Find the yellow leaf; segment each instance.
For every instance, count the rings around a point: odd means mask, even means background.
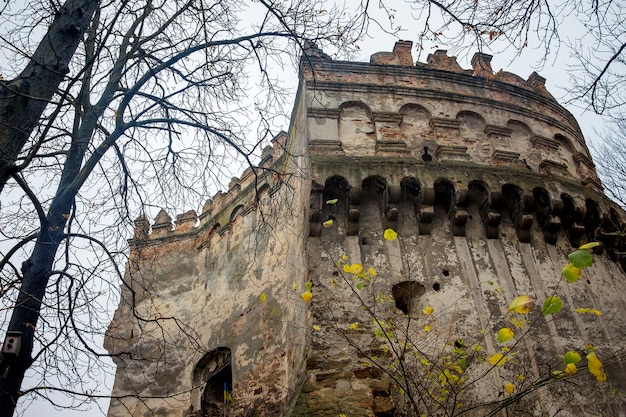
[[[506,361],[506,357],[504,357],[501,353],[498,353],[491,355],[488,360],[491,365],[496,366],[503,366]]]
[[[514,392],[515,388],[514,384],[510,382],[504,385],[504,389],[508,394],[512,394]]]
[[[331,277],[330,279],[330,283],[331,283],[333,287],[337,287],[335,286],[337,285],[335,280]]]
[[[576,282],[577,280],[581,278],[581,268],[576,267],[573,263],[568,263],[563,269],[562,271],[562,275],[566,278],[567,282],[572,283]]]
[[[509,311],[513,311],[520,314],[528,314],[532,309],[534,305],[535,300],[529,296],[524,295],[516,297],[509,305],[508,308]]]
[[[349,325],[349,329],[355,331],[353,330],[357,330],[359,326],[359,323],[358,322],[354,322]]]
[[[575,309],[575,312],[580,313],[592,313],[598,316],[599,316],[602,314],[600,310],[587,308],[579,308]]]
[[[294,282],[293,284],[293,288],[294,292],[297,292],[298,288],[297,284]]]
[[[333,205],[337,203],[338,201],[338,199],[329,199],[331,200],[327,200],[326,203],[328,205]]]
[[[458,383],[459,379],[459,377],[450,372],[447,368],[443,372],[448,382],[454,383]]]
[[[321,327],[317,325],[313,325],[312,327],[314,331],[320,331],[321,329]]]
[[[422,365],[428,366],[432,366],[434,364],[425,358],[421,358],[420,361]]]
[[[260,302],[262,302],[266,301],[267,296],[265,292],[261,294],[259,298]]]
[[[565,372],[566,374],[571,375],[575,375],[577,372],[577,368],[575,364],[573,363],[569,363],[566,365]]]
[[[526,379],[523,375],[517,374],[515,376],[516,380],[520,381],[524,381]]]
[[[345,272],[348,272],[354,275],[358,275],[359,274],[363,271],[363,266],[360,264],[356,263],[349,266],[347,271]],[[344,269],[345,271],[345,266]]]
[[[422,309],[423,314],[428,315],[432,314],[434,310],[434,308],[430,305]]]
[[[333,225],[333,221],[334,220],[330,219],[326,221],[322,224],[324,228],[328,228],[332,226]]]
[[[342,260],[347,260],[348,258],[349,257],[345,254],[344,253],[341,257]]]
[[[498,331],[497,339],[498,338],[499,343],[503,343],[508,341],[512,339],[515,335],[514,331],[510,328],[503,328]]]
[[[307,303],[309,303],[312,299],[313,295],[311,291],[306,291],[301,294],[301,296],[302,300]]]
[[[432,327],[428,325],[425,325],[423,328],[424,331],[428,332],[432,330]]]
[[[368,270],[368,274],[373,277],[376,277],[377,275],[377,274],[376,270],[372,267],[371,266]]]
[[[607,380],[607,376],[603,369],[603,365],[597,356],[595,352],[592,352],[587,355],[588,364],[588,368],[590,372],[594,375],[599,382],[604,382]]]
[[[516,328],[522,329],[524,326],[526,322],[524,319],[522,319],[516,320],[513,316],[512,318],[511,316],[510,321]]]
[[[598,242],[590,242],[588,243],[583,245],[578,248],[580,250],[590,249],[596,247],[600,245],[600,243]]]
[[[397,232],[392,229],[386,229],[384,232],[384,239],[390,241],[395,240],[397,237]]]

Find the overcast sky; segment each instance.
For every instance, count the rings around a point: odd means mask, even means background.
[[[495,71],[502,69],[516,74],[525,79],[535,70],[546,79],[546,85],[551,94],[562,102],[562,98],[567,96],[568,80],[567,69],[573,65],[566,48],[561,48],[558,55],[551,55],[542,67],[538,67],[544,51],[530,47],[515,59],[513,51],[498,52],[487,50],[483,52],[493,54],[492,67]],[[377,30],[372,26],[371,38],[359,43],[360,52],[357,61],[368,61],[371,54],[381,51],[391,51],[398,38]],[[101,415],[96,406],[89,411],[75,412],[68,410],[56,410],[42,399],[35,404],[31,406],[23,414],[27,416],[66,417],[92,415]],[[595,136],[594,130],[601,130],[602,118],[571,104],[566,106],[571,113],[577,118],[585,136],[588,141]],[[563,28],[561,35],[564,41],[570,36],[575,36],[580,30],[575,21],[568,22]],[[410,13],[398,13],[396,20],[397,24],[404,27],[418,27],[412,22]],[[469,50],[459,55],[458,60],[463,68],[472,68],[469,61],[475,51]],[[297,82],[297,75],[293,66],[282,70],[286,81]],[[400,39],[416,41],[418,37],[414,30],[405,30],[398,35]],[[428,53],[434,52],[437,48],[432,43],[425,45],[425,50],[420,60],[424,62]],[[108,401],[102,401],[101,405],[105,412]],[[439,45],[439,49],[448,49],[448,45]],[[417,59],[417,53],[414,52],[414,58]],[[291,108],[291,102],[287,107]]]

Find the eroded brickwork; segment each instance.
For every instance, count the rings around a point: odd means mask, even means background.
[[[434,52],[425,63],[413,63],[410,42],[400,41],[391,52],[374,53],[369,63],[333,61],[312,46],[302,63],[299,93],[289,132],[278,136],[256,171],[249,169],[230,182],[228,193],[219,193],[207,202],[200,217],[191,211],[172,219],[162,211],[151,226],[147,219],[138,219],[120,305],[105,341],[110,353],[121,353],[113,395],[128,396],[112,402],[110,416],[133,415],[199,416],[204,415],[382,416],[409,415],[388,367],[363,366],[373,356],[392,367],[393,357],[375,332],[371,310],[400,324],[413,336],[431,340],[429,350],[471,339],[483,328],[482,347],[491,354],[497,351],[492,317],[506,316],[506,305],[515,294],[527,294],[541,301],[556,291],[568,306],[600,308],[606,315],[564,315],[555,321],[539,318],[537,339],[526,339],[514,366],[480,379],[464,397],[465,406],[502,399],[502,383],[517,374],[538,375],[566,350],[576,349],[593,339],[599,351],[610,355],[625,347],[624,239],[606,232],[624,230],[624,213],[605,197],[576,119],[552,98],[538,73],[525,80],[509,72],[492,72],[489,55],[475,54],[471,69],[464,69],[444,51]],[[533,415],[625,415],[623,397],[603,393],[574,392],[548,388],[524,400],[523,407]],[[575,291],[563,286],[561,270],[572,248],[599,239],[604,250]],[[374,267],[378,274],[357,298],[352,281],[344,280],[336,262],[341,259]],[[614,393],[622,392],[626,375],[619,360],[607,368]],[[427,336],[417,316],[428,305],[439,313]],[[313,282],[313,301],[308,305],[299,297],[307,282]],[[397,230],[398,238],[391,242],[382,238],[384,229]],[[487,409],[477,408],[464,415],[484,415]],[[222,382],[233,402],[223,401]],[[476,378],[488,364],[473,367]]]

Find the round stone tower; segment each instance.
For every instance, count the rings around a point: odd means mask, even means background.
[[[110,416],[153,414],[173,416],[242,415],[338,416],[451,415],[625,416],[623,351],[626,345],[624,212],[605,197],[577,121],[545,90],[544,79],[534,72],[527,80],[507,72],[492,72],[489,55],[475,54],[471,69],[464,69],[443,50],[430,55],[426,63],[413,63],[410,42],[399,41],[393,51],[373,54],[370,63],[334,61],[312,45],[302,60],[299,89],[289,132],[278,136],[259,165],[230,182],[229,191],[212,197],[199,217],[193,211],[177,217],[176,228],[164,211],[154,224],[138,219],[123,297],[105,342],[118,366]],[[562,272],[570,254],[589,241],[601,244],[581,252],[594,263],[569,282]],[[524,295],[519,306],[510,303]]]

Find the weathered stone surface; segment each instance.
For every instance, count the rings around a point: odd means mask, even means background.
[[[502,400],[504,382],[523,372],[531,378],[557,366],[563,353],[592,341],[605,358],[626,347],[626,280],[623,236],[605,233],[624,230],[625,214],[604,196],[582,134],[574,118],[548,94],[543,79],[535,73],[526,81],[510,73],[492,74],[488,55],[477,54],[469,71],[441,50],[430,56],[427,64],[412,64],[410,43],[400,42],[392,52],[374,54],[370,64],[334,61],[313,46],[302,66],[302,81],[290,128],[263,151],[263,166],[273,166],[272,174],[263,170],[257,183],[250,169],[206,203],[198,222],[194,211],[177,217],[175,228],[168,213],[160,213],[150,235],[144,220],[138,221],[119,307],[107,335],[106,347],[115,357],[118,368],[109,415],[198,416],[202,415],[263,416],[378,416],[411,415],[392,371],[397,356],[379,336],[371,311],[391,320],[418,341],[431,340],[422,353],[461,346],[478,337],[488,355],[499,351],[492,333],[508,322],[492,319],[506,316],[506,307],[515,295],[527,294],[540,301],[557,292],[569,308],[584,307],[601,309],[604,316],[564,314],[554,321],[537,315],[533,334],[520,343],[519,354],[508,369],[489,372],[489,363],[475,358],[468,377],[477,379],[471,390],[462,393],[468,416],[482,416],[490,411],[478,405]],[[624,415],[623,397],[608,395],[611,388],[623,393],[626,374],[621,361],[606,361],[609,388],[592,392],[582,383],[577,391],[551,385],[524,399],[520,406],[533,415]],[[573,288],[560,277],[569,251],[591,240],[601,240],[604,253],[596,255],[594,265]],[[377,275],[360,293],[335,262],[343,259],[377,269]],[[432,331],[425,332],[422,309],[433,306]],[[309,280],[312,284],[313,301],[306,305],[300,296]],[[384,240],[383,233],[389,227],[399,234],[395,241]],[[221,383],[225,381],[233,402],[224,403]]]

